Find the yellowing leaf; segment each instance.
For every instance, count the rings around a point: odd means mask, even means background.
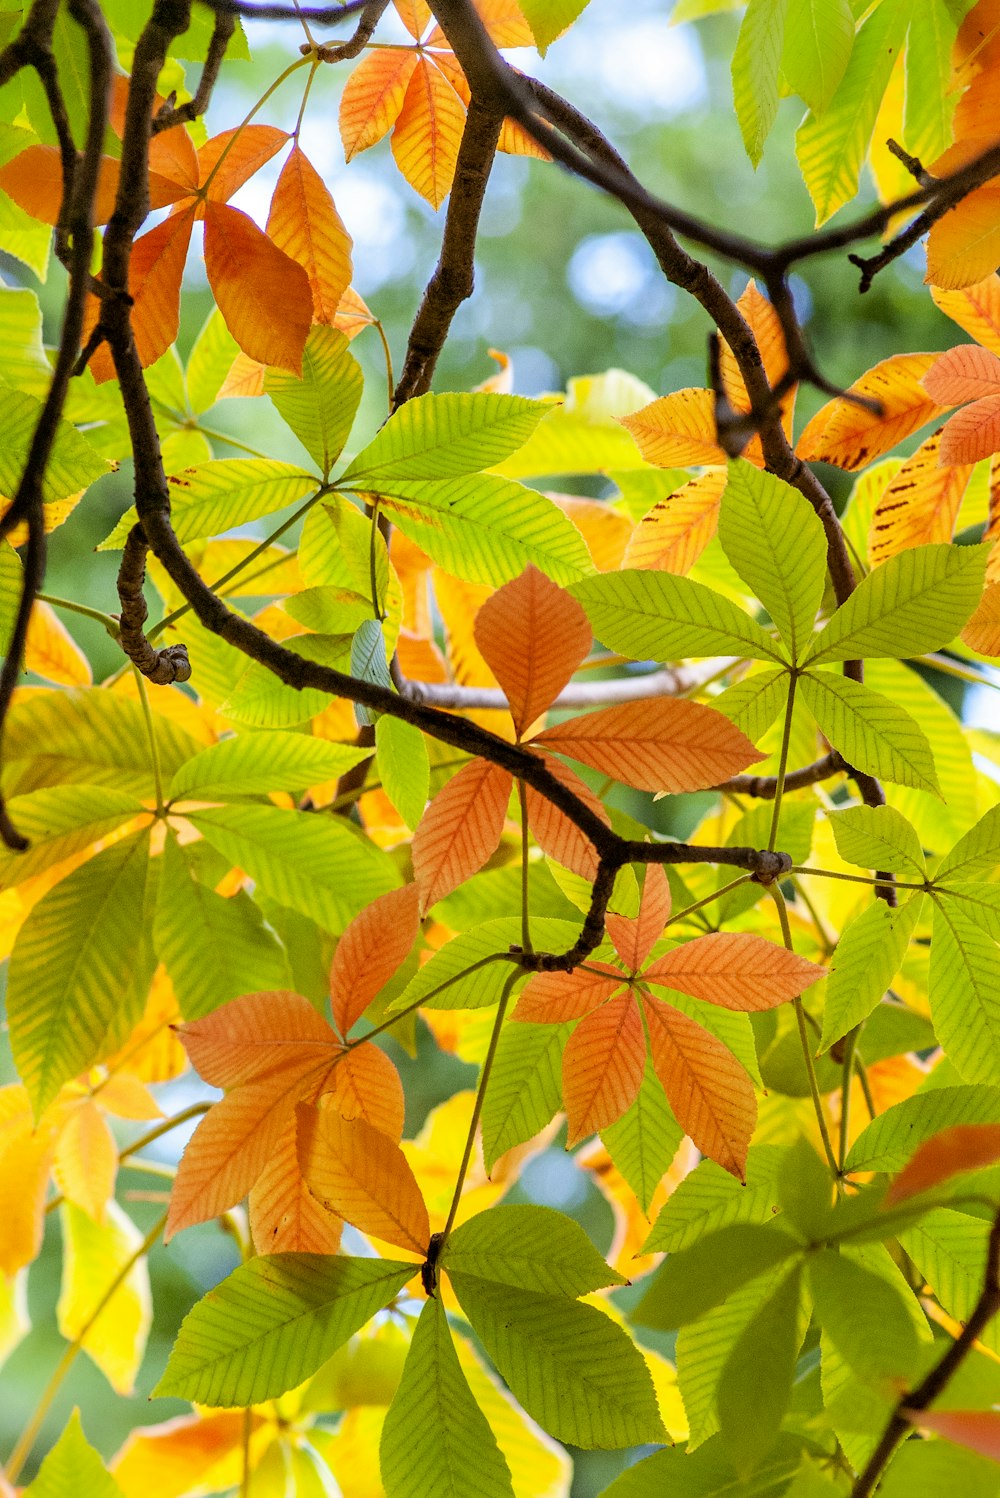
[[[641,1084],[645,1066],[646,1047],[642,1023],[634,996],[628,990],[586,1015],[570,1035],[563,1054],[563,1095],[568,1121],[567,1145],[571,1146],[581,1139],[614,1123],[634,1102]]]
[[[754,1013],[772,1008],[797,996],[825,975],[825,969],[753,933],[745,932],[716,932],[678,946],[644,970],[643,978],[732,1010]]]
[[[366,1234],[422,1255],[426,1253],[430,1232],[427,1210],[412,1171],[397,1143],[361,1119],[347,1120],[329,1108],[312,1108],[301,1104],[297,1110],[299,1158],[302,1172],[311,1190],[323,1204]]]
[[[54,1163],[54,1175],[59,1188],[67,1199],[98,1222],[102,1221],[107,1204],[114,1191],[118,1159],[118,1150],[113,1136],[99,1109],[92,1100],[84,1100],[70,1112],[59,1138]]]
[[[402,108],[408,85],[417,65],[416,54],[405,49],[372,49],[354,69],[345,86],[341,99],[339,119],[341,137],[347,162],[355,155],[377,143],[394,125]]]
[[[68,686],[89,686],[92,680],[90,667],[86,657],[49,604],[37,600],[32,610],[26,643],[24,662],[26,668],[49,681]]]
[[[874,510],[868,536],[868,554],[873,566],[910,547],[950,541],[959,509],[972,472],[970,464],[945,464],[941,463],[942,433],[938,432],[927,439],[903,465],[880,496]]]
[[[645,460],[662,467],[685,466],[691,464],[726,464],[726,454],[718,444],[714,410],[714,396],[710,390],[692,388],[681,390],[657,400],[631,415],[620,417],[621,424],[629,430]]]
[[[432,800],[414,836],[411,850],[416,881],[419,888],[422,913],[476,872],[495,852],[502,834],[512,783],[509,773],[485,761],[476,760],[462,768]]]
[[[131,1259],[135,1260],[122,1282],[83,1337],[82,1346],[120,1395],[132,1394],[153,1317],[146,1257],[136,1255],[143,1242],[142,1233],[114,1201],[107,1204],[103,1221],[99,1223],[69,1202],[61,1210],[64,1242],[62,1287],[56,1313],[60,1332],[67,1340],[75,1340],[84,1330],[108,1290]]]
[[[980,603],[962,632],[961,637],[965,644],[980,654],[988,656],[1000,656],[1000,582],[992,582],[987,585]]]
[[[211,200],[206,204],[205,253],[206,270],[218,307],[234,339],[251,359],[301,375],[303,350],[312,320],[313,297],[307,272],[280,249],[241,211]]]
[[[623,567],[659,569],[682,575],[688,572],[716,533],[721,499],[727,480],[727,469],[720,467],[711,467],[663,499],[657,501],[636,526],[628,543],[622,563]]]
[[[931,296],[937,307],[986,349],[1000,356],[1000,276],[991,274],[981,281],[961,290],[948,291],[932,287]]]
[[[872,398],[880,403],[881,411],[875,412],[838,397],[823,407],[806,426],[797,446],[798,455],[808,461],[825,461],[845,469],[854,470],[868,465],[924,425],[940,416],[945,408],[930,399],[921,382],[938,356],[931,354],[905,354],[892,357],[875,365],[850,387],[851,394]]]
[[[410,185],[437,210],[450,190],[465,122],[466,113],[462,100],[440,69],[425,57],[420,57],[409,81],[392,137],[392,150],[397,166]]]
[[[330,986],[334,1021],[344,1038],[372,1000],[390,979],[409,953],[419,931],[418,887],[412,883],[378,897],[349,923],[338,943],[331,969]]]
[[[305,269],[312,289],[314,319],[325,324],[335,323],[351,279],[351,240],[336,210],[333,199],[322,179],[296,143],[281,172],[272,200],[267,223],[267,235],[277,246]]]
[[[581,605],[531,564],[519,577],[505,584],[484,603],[476,618],[475,641],[507,697],[519,738],[545,713],[590,651],[591,629]]]
[[[9,1276],[33,1261],[41,1247],[47,1184],[54,1153],[57,1129],[49,1114],[42,1117],[36,1130],[26,1090],[16,1085],[0,1089],[0,1272]]]

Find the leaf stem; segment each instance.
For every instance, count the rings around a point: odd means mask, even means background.
[[[875,886],[885,887],[885,879],[881,880],[868,876],[854,875],[841,872],[797,865],[790,871],[793,875],[816,876],[842,880],[848,882],[855,882]],[[897,889],[909,889],[927,892],[928,887],[924,882],[919,883],[895,880],[895,884]]]
[[[218,171],[243,130],[288,77],[303,67],[312,65],[312,59],[308,54],[290,63],[267,88],[233,132],[231,137],[222,150],[205,181],[193,195],[201,202],[207,198],[209,188]]]
[[[794,670],[789,673],[789,684],[776,779],[776,787],[767,848],[769,852],[774,851],[777,839],[789,752],[797,678],[797,674]]]
[[[162,819],[165,814],[165,803],[163,791],[162,772],[158,746],[155,733],[145,680],[137,668],[133,664],[132,669],[136,682],[149,742],[156,800],[156,816]]]
[[[526,789],[523,780],[519,779],[516,780],[521,819],[521,894],[522,950],[529,954],[533,952],[530,933],[528,874],[529,870],[528,857],[528,819]]]
[[[156,1126],[122,1149],[119,1154],[120,1163],[190,1119],[204,1115],[213,1105],[209,1102],[200,1102],[189,1106]]]
[[[72,612],[95,621],[103,626],[113,640],[117,640],[120,632],[118,621],[110,615],[89,606],[70,600],[43,592],[37,592],[38,600],[56,608]]]
[[[373,318],[371,325],[375,327],[378,333],[382,346],[385,361],[388,393],[388,407],[390,414],[393,408],[395,384],[391,351],[382,321],[377,318]]]
[[[839,1173],[843,1175],[845,1161],[847,1156],[849,1140],[851,1094],[855,1057],[860,1030],[860,1025],[853,1028],[844,1039],[841,1088],[841,1107],[839,1125]]]
[[[750,881],[751,876],[747,874],[742,874],[711,893],[668,917],[667,926],[684,919],[744,884]]]
[[[518,958],[512,953],[494,953],[478,960],[447,979],[430,991],[395,1013],[371,1030],[353,1040],[346,1042],[348,1050],[354,1049],[389,1029],[401,1019],[423,1005],[457,982],[484,967],[497,961],[517,962]]]

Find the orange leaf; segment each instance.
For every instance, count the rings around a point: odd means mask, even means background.
[[[961,633],[961,638],[969,648],[984,656],[1000,656],[1000,582],[992,582],[987,585],[978,607]]]
[[[909,1410],[904,1407],[902,1413],[911,1424],[932,1432],[938,1436],[1000,1463],[1000,1411],[990,1410],[957,1411],[947,1410]]]
[[[199,183],[199,169],[198,156],[190,136],[182,124],[151,136],[149,143],[149,160],[150,170],[166,180],[175,182],[189,193],[195,193]]]
[[[672,494],[658,501],[638,523],[627,546],[622,567],[665,570],[682,575],[688,572],[716,533],[721,499],[727,480],[727,469],[714,466],[683,485]]]
[[[90,667],[86,657],[51,607],[40,600],[36,600],[31,612],[25,648],[24,667],[49,681],[68,686],[89,686],[92,681]]]
[[[243,397],[255,397],[264,394],[266,365],[251,359],[241,351],[236,356],[217,394],[216,400]]]
[[[153,1426],[134,1429],[109,1465],[124,1498],[175,1498],[190,1491],[218,1492],[239,1485],[243,1468],[243,1443],[246,1411],[229,1410],[205,1414],[183,1415]],[[251,1416],[251,1462],[259,1461],[265,1445],[273,1442],[273,1425],[258,1415]]]
[[[757,342],[765,373],[772,389],[788,371],[788,361],[784,335],[779,318],[772,304],[759,292],[752,278],[736,303]],[[735,410],[748,412],[751,408],[751,402],[736,360],[727,342],[722,340],[720,350],[720,371],[724,387]],[[781,405],[781,420],[787,436],[791,438],[795,399],[795,389],[784,395]],[[753,436],[743,455],[758,466],[764,466],[760,436]]]
[[[331,968],[330,987],[334,1021],[344,1038],[409,954],[419,930],[418,889],[416,884],[410,884],[377,897],[349,923],[338,943]]]
[[[931,367],[923,381],[924,388],[933,399],[946,406],[959,405],[1000,391],[1000,357],[977,344],[963,344],[942,353]]]
[[[623,559],[628,542],[635,528],[632,520],[606,502],[546,491],[546,495],[573,523],[583,536],[595,566],[600,572],[617,570],[624,565]]]
[[[350,161],[355,154],[371,147],[386,135],[399,118],[409,83],[417,65],[416,53],[401,49],[374,49],[356,66],[345,85],[340,103],[339,124],[346,160]]]
[[[965,1124],[946,1128],[922,1143],[890,1185],[885,1204],[894,1204],[940,1185],[958,1174],[988,1166],[1000,1159],[1000,1124]]]
[[[54,1164],[54,1177],[64,1196],[97,1221],[101,1220],[106,1205],[114,1192],[118,1160],[118,1150],[109,1126],[94,1101],[84,1100],[70,1113],[57,1143]]]
[[[905,463],[880,496],[872,517],[868,538],[868,553],[873,566],[910,547],[950,541],[956,517],[972,471],[972,466],[964,464],[943,465],[939,462],[943,434],[939,431],[926,440]]]
[[[1000,62],[1000,5],[997,0],[979,0],[964,18],[957,34],[952,53],[952,66],[956,73],[967,74],[972,71],[991,70]]]
[[[591,840],[548,799],[530,786],[525,785],[525,795],[529,826],[536,841],[548,857],[589,881],[595,877],[598,863],[597,855]],[[557,779],[575,794],[606,825],[610,826],[610,819],[601,801],[575,772],[558,760],[550,758],[547,766]]]
[[[322,1206],[309,1190],[302,1176],[298,1160],[295,1118],[293,1114],[287,1121],[277,1145],[249,1194],[248,1205],[250,1225],[254,1246],[258,1254],[288,1252],[335,1253],[340,1243],[342,1220]]]
[[[431,1234],[427,1209],[412,1171],[400,1147],[389,1137],[361,1119],[346,1120],[331,1108],[316,1108],[301,1104],[297,1110],[299,1159],[302,1172],[312,1192],[329,1209],[361,1231],[423,1256]]]
[[[331,1062],[342,1047],[333,1030],[304,996],[291,991],[277,990],[246,995],[226,1003],[206,1017],[177,1027],[177,1032],[194,1067],[207,1082],[216,1087],[227,1088],[262,1079],[308,1058],[315,1062]]]
[[[991,71],[976,76],[959,100],[954,112],[952,124],[954,137],[958,140],[979,136],[995,137],[1000,135],[1000,121],[996,91],[996,77]]]
[[[252,124],[225,131],[208,140],[197,152],[200,187],[207,187],[207,199],[223,204],[258,170],[282,148],[289,138],[287,133],[273,126]]]
[[[593,634],[584,610],[574,598],[530,564],[519,577],[505,584],[484,603],[475,620],[475,641],[508,699],[519,738],[543,715],[589,653]]]
[[[645,1068],[646,1049],[644,1032],[637,1004],[631,992],[625,992],[584,1017],[571,1034],[564,1050],[562,1068],[563,1095],[568,1124],[567,1146],[571,1147],[582,1138],[609,1126],[624,1114],[637,1097]]]
[[[716,710],[682,699],[661,698],[615,706],[557,724],[536,737],[534,742],[576,759],[636,789],[677,793],[714,786],[763,756],[742,733]]]
[[[499,48],[516,47],[534,47],[534,38],[516,0],[474,0],[475,8],[494,44]]]
[[[663,865],[649,864],[646,869],[638,917],[633,919],[610,913],[606,916],[606,930],[623,962],[633,974],[639,969],[662,934],[671,910],[671,896],[669,883]]]
[[[571,972],[544,972],[533,975],[522,991],[511,1018],[517,1021],[551,1024],[583,1017],[616,993],[626,980],[622,973],[604,964],[589,962],[586,969],[577,969]]]
[[[797,996],[825,975],[826,969],[752,933],[719,932],[696,938],[670,951],[645,970],[642,978],[731,1010],[751,1013],[770,1009]]]
[[[424,638],[407,629],[402,629],[397,640],[397,654],[401,671],[406,678],[412,681],[443,683],[448,680],[447,667],[439,648],[432,640]],[[393,537],[401,533],[394,531]]]
[[[716,1037],[678,1010],[660,1000],[644,997],[643,1002],[649,1033],[653,1065],[680,1126],[702,1152],[741,1181],[745,1181],[746,1154],[756,1121],[756,1101],[751,1081],[736,1059]]]
[[[368,1042],[347,1051],[339,1062],[333,1074],[334,1088],[333,1096],[338,1113],[347,1120],[360,1118],[398,1143],[404,1131],[405,1099],[398,1071],[388,1056],[375,1044]]]
[[[530,135],[526,129],[515,120],[509,118],[504,120],[498,142],[498,152],[525,156],[539,160],[548,161],[552,159],[550,154]]]
[[[156,361],[176,339],[179,326],[181,284],[194,221],[194,208],[187,208],[182,212],[171,216],[135,242],[129,266],[129,283],[133,298],[132,325],[141,364],[146,368]],[[102,383],[116,374],[108,346],[103,343],[89,362],[96,383]]]
[[[206,271],[219,309],[232,335],[246,355],[260,363],[285,368],[300,377],[303,350],[312,320],[312,292],[306,271],[268,239],[247,214],[216,202],[206,203],[205,254]]]
[[[941,437],[940,462],[950,464],[972,464],[1000,450],[1000,392],[977,400],[952,416],[944,426]]]
[[[617,418],[632,434],[645,460],[662,467],[685,466],[692,464],[726,464],[726,455],[718,443],[714,409],[714,396],[710,390],[690,388],[681,390],[653,402],[631,415]]]
[[[979,283],[957,291],[947,291],[932,287],[931,296],[938,308],[985,348],[1000,356],[1000,276],[991,274]]]
[[[458,94],[439,68],[424,57],[420,57],[409,83],[396,123],[391,142],[393,156],[400,171],[413,188],[435,208],[439,208],[451,187],[467,112]]]
[[[810,461],[825,461],[849,470],[861,468],[883,455],[925,424],[941,415],[944,409],[931,400],[921,382],[938,356],[932,353],[896,355],[875,365],[850,387],[852,393],[873,398],[882,404],[878,414],[838,397],[821,408],[804,429],[796,450],[799,456]]]
[[[972,192],[932,226],[927,239],[927,263],[926,282],[945,289],[961,289],[979,282],[994,271],[1000,259],[1000,186],[989,184]],[[942,174],[963,164],[965,151],[960,159],[951,161],[949,152],[935,164],[935,171]],[[974,145],[973,156],[993,144],[989,137],[970,137],[961,146]]]
[[[421,914],[480,869],[496,850],[502,834],[513,779],[508,772],[486,761],[476,760],[462,768],[432,800],[414,836],[411,849],[415,878],[420,890]]]
[[[28,215],[53,226],[58,222],[63,192],[61,161],[58,148],[34,144],[0,167],[0,186]],[[120,161],[106,156],[101,158],[94,204],[94,223],[107,223],[114,210],[120,173]],[[190,188],[151,171],[149,178],[150,207],[154,209],[169,205],[188,195]]]
[[[317,322],[331,324],[335,322],[342,298],[351,280],[351,240],[336,210],[333,199],[322,179],[296,144],[281,171],[272,200],[267,223],[267,234],[275,244],[306,270],[312,291],[314,316]]]
[[[365,327],[373,324],[376,320],[364,301],[356,291],[349,287],[344,293],[338,306],[333,325],[346,334],[349,340],[354,338]]]

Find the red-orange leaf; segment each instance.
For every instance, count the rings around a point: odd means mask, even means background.
[[[638,916],[635,920],[611,913],[606,916],[606,929],[620,957],[630,972],[637,972],[662,934],[671,911],[671,896],[669,883],[663,865],[649,864],[646,870]]]
[[[644,971],[643,979],[735,1011],[756,1012],[772,1008],[797,996],[825,975],[827,970],[755,934],[741,932],[719,932],[696,938],[670,951]]]
[[[593,634],[582,606],[570,595],[530,564],[520,576],[505,584],[482,605],[477,616],[474,633],[480,651],[493,671],[510,704],[511,713],[519,738],[543,715],[588,654]]]
[[[1000,582],[992,582],[987,585],[980,603],[961,634],[961,638],[969,648],[984,656],[1000,656]]]
[[[660,698],[616,706],[557,724],[536,737],[536,743],[576,759],[637,789],[677,793],[714,786],[763,756],[744,735],[716,710],[682,699]]]
[[[263,1078],[309,1057],[316,1063],[331,1062],[341,1046],[333,1030],[305,997],[292,991],[276,990],[245,995],[224,1005],[203,1018],[177,1027],[177,1032],[194,1067],[205,1081],[216,1087],[229,1088]]]
[[[904,1408],[902,1413],[911,1424],[1000,1463],[1000,1411],[988,1410],[957,1411],[951,1410],[908,1410]]]
[[[716,1037],[678,1010],[660,1000],[644,997],[643,1003],[648,1027],[653,1065],[680,1126],[702,1152],[741,1181],[745,1181],[746,1154],[756,1121],[756,1101],[751,1081],[736,1059]]]
[[[972,466],[965,464],[941,465],[942,434],[940,430],[926,440],[905,463],[880,496],[872,517],[868,538],[868,552],[872,564],[876,565],[912,546],[951,541],[954,523],[972,472]]]
[[[942,463],[971,465],[1000,450],[1000,392],[975,401],[951,417],[942,430],[940,456]]]
[[[348,1120],[360,1118],[397,1142],[401,1139],[404,1125],[405,1099],[398,1071],[388,1056],[373,1043],[367,1042],[349,1050],[338,1063],[333,1075],[335,1104],[338,1112]]]
[[[170,216],[134,243],[129,266],[129,285],[133,297],[132,324],[141,364],[146,368],[156,361],[176,339],[179,325],[181,283],[194,221],[194,208],[186,208],[183,212]],[[114,364],[107,344],[101,344],[89,363],[96,382],[101,383],[115,376]]]
[[[452,85],[437,66],[424,57],[420,57],[408,85],[392,138],[392,153],[400,172],[415,190],[437,210],[450,190],[466,118],[465,106]]]
[[[594,845],[586,835],[546,797],[526,784],[525,793],[529,827],[535,839],[546,855],[589,881],[596,876],[598,860]],[[549,758],[548,767],[555,777],[570,790],[606,825],[611,826],[608,814],[598,797],[573,770],[555,758]]]
[[[296,1120],[293,1114],[285,1124],[280,1140],[249,1194],[248,1205],[251,1233],[257,1254],[288,1252],[335,1253],[339,1246],[343,1223],[336,1215],[324,1208],[309,1190],[302,1176],[298,1161],[296,1134]]]
[[[305,269],[312,289],[314,318],[319,323],[333,324],[351,279],[351,240],[336,210],[333,199],[322,179],[296,144],[281,171],[272,200],[267,225],[268,236],[282,250]]]
[[[691,388],[681,390],[655,401],[631,415],[618,419],[629,430],[645,460],[662,467],[683,466],[691,464],[726,464],[726,455],[717,440],[713,393],[707,389]]]
[[[1000,7],[997,0],[978,0],[964,18],[957,34],[952,53],[952,66],[956,73],[965,76],[985,70],[992,70],[1000,61]]]
[[[798,456],[810,461],[825,461],[849,470],[861,468],[883,455],[921,427],[941,415],[945,409],[930,399],[921,382],[938,356],[932,353],[896,355],[877,364],[850,387],[852,393],[873,398],[881,404],[881,412],[868,410],[839,397],[826,404],[807,425],[797,445]]]
[[[986,349],[1000,356],[1000,276],[991,274],[980,282],[961,290],[949,291],[932,288],[931,295],[937,307]],[[992,93],[995,99],[996,87],[991,83]]]
[[[628,543],[622,563],[622,567],[665,570],[682,575],[689,571],[716,532],[722,495],[727,483],[727,470],[721,467],[712,467],[682,486],[669,496],[656,502],[636,526]]]
[[[563,1054],[562,1075],[563,1095],[568,1124],[567,1146],[572,1146],[582,1138],[609,1126],[624,1114],[638,1095],[645,1067],[646,1045],[641,1019],[636,1002],[631,992],[625,992],[587,1015],[570,1035]]]
[[[512,1015],[513,1020],[538,1023],[561,1023],[568,1020],[581,1018],[613,995],[625,982],[624,974],[603,964],[588,962],[587,967],[568,972],[546,972],[534,974],[523,990]]]
[[[401,111],[408,86],[417,64],[416,54],[402,49],[374,49],[358,64],[348,79],[341,98],[339,118],[340,131],[346,158],[349,162],[354,155],[376,144],[394,125]]]
[[[946,406],[954,406],[1000,392],[1000,357],[977,344],[962,344],[942,353],[931,367],[923,381],[924,388],[933,399]]]
[[[480,869],[496,850],[502,834],[512,783],[509,773],[485,761],[476,760],[459,771],[432,800],[413,838],[411,853],[416,881],[420,891],[422,913]]]
[[[297,1109],[299,1158],[302,1173],[313,1193],[329,1209],[361,1231],[420,1255],[426,1253],[430,1232],[427,1209],[409,1164],[396,1142],[359,1118],[349,1122],[331,1108],[302,1105]]]
[[[345,1037],[372,1000],[391,978],[408,954],[419,931],[418,890],[414,883],[377,897],[351,921],[338,942],[331,969],[330,988],[334,1022]]]
[[[991,1165],[1000,1159],[1000,1124],[965,1124],[946,1128],[921,1144],[890,1186],[886,1199],[887,1204],[899,1202],[943,1183],[957,1174]]]
[[[238,345],[251,359],[301,375],[302,353],[312,320],[313,300],[307,272],[280,249],[243,212],[217,202],[206,203],[205,252],[206,272],[221,314]]]
[[[287,132],[272,126],[251,124],[222,132],[208,140],[198,151],[199,184],[203,187],[208,183],[207,196],[210,201],[224,203],[258,170],[282,148],[289,138]]]

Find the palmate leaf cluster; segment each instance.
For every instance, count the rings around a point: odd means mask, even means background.
[[[1000,219],[990,178],[932,223],[926,249],[934,302],[971,341],[939,356],[901,347],[800,423],[785,323],[755,279],[724,309],[780,397],[762,413],[741,341],[719,342],[712,388],[655,392],[615,369],[536,400],[515,394],[508,361],[477,391],[433,391],[419,374],[420,318],[384,421],[352,344],[383,330],[352,284],[351,242],[325,180],[262,102],[248,120],[170,120],[212,45],[212,14],[197,5],[156,80],[148,205],[132,250],[128,343],[107,322],[144,13],[120,0],[101,0],[117,58],[92,210],[107,234],[80,310],[84,350],[57,419],[34,511],[0,542],[0,647],[9,652],[41,529],[55,532],[115,466],[136,461],[136,494],[99,545],[122,561],[122,597],[37,598],[2,727],[0,938],[12,1082],[0,1090],[0,1351],[13,1373],[42,1340],[31,1324],[47,1217],[59,1216],[61,1365],[4,1452],[0,1488],[30,1478],[34,1497],[199,1494],[567,1495],[590,1450],[626,1453],[608,1496],[767,1494],[1000,1493],[996,1291],[1000,1201],[1000,764],[995,733],[961,724],[948,680],[992,689],[1000,642],[997,362],[1000,352]],[[820,224],[854,198],[867,159],[883,198],[907,191],[884,137],[944,175],[1000,137],[991,109],[1000,9],[990,0],[749,0],[731,61],[736,118],[755,168],[780,108],[805,107],[796,154]],[[331,62],[347,75],[338,117],[347,161],[385,138],[412,189],[460,216],[474,191],[460,157],[482,125],[475,65],[450,6],[395,0],[396,32],[339,61],[310,41],[287,59],[313,112]],[[60,133],[30,68],[0,87],[0,246],[37,277],[66,246]],[[0,286],[0,492],[16,509],[55,362],[34,290]],[[45,1456],[39,1426],[65,1372],[84,1353],[116,1396],[151,1395],[150,1417],[113,1453],[97,1404],[61,1416]],[[183,1258],[195,1236],[212,1267],[153,1374],[150,1252]],[[546,52],[586,9],[578,0],[476,0],[491,43]],[[138,626],[126,580],[152,517],[136,390],[148,392],[178,551],[154,543]],[[534,1161],[563,1148],[614,1226],[599,1248],[573,1215],[532,1199]],[[171,685],[125,663],[99,682],[72,631],[88,615],[136,660],[135,630],[191,665]],[[87,32],[59,5],[50,45],[78,146],[89,118]],[[201,220],[212,310],[185,358],[176,345],[188,243]],[[552,172],[546,148],[513,118],[493,122],[494,144]],[[270,161],[278,176],[264,226],[229,201]],[[858,474],[839,517],[810,464]],[[238,399],[250,416],[242,444],[219,435],[216,407]],[[288,437],[280,457],[257,448],[255,418],[266,410]],[[717,0],[679,0],[677,23],[740,8]],[[188,1123],[189,1141],[166,1160],[155,1147]],[[237,24],[222,74],[247,51]],[[34,23],[10,12],[0,44]]]

